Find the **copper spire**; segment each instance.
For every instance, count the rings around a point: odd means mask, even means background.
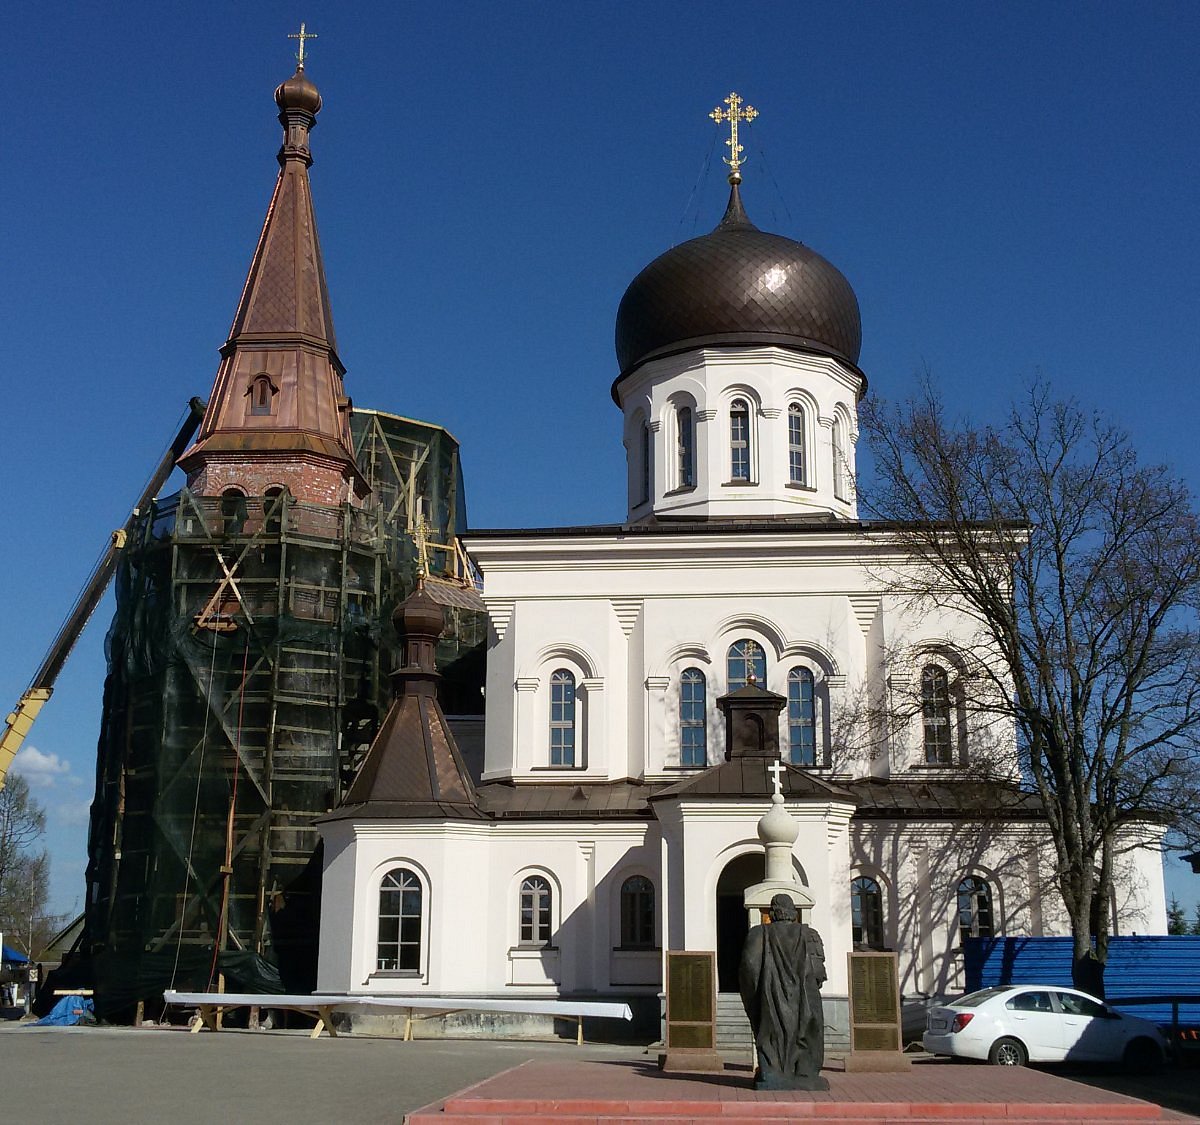
[[[267,487],[285,485],[297,499],[323,503],[360,502],[369,489],[355,466],[349,434],[349,405],[341,380],[345,370],[339,358],[308,176],[312,158],[308,141],[322,103],[320,94],[301,67],[274,91],[284,136],[278,155],[280,171],[229,334],[198,440],[178,461],[189,476],[189,488],[202,495],[219,495],[232,487],[250,495],[261,495]]]

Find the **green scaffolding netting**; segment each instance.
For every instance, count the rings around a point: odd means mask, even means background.
[[[89,840],[88,893],[81,955],[94,961],[98,1014],[113,1019],[178,982],[182,964],[192,988],[228,954],[255,954],[276,967],[288,991],[304,991],[314,985],[320,870],[314,819],[334,806],[349,785],[391,698],[387,675],[398,657],[391,614],[416,581],[417,555],[411,531],[419,514],[428,526],[428,570],[435,575],[463,569],[451,548],[466,517],[456,441],[441,428],[377,412],[355,411],[351,425],[359,466],[374,490],[366,509],[301,504],[285,493],[263,497],[198,497],[185,490],[145,511],[130,537],[116,576],[116,610],[106,641],[108,664]],[[479,706],[477,649],[485,639],[485,617],[474,608],[450,607],[438,657],[453,712]]]

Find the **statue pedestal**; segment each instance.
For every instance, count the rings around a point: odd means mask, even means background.
[[[724,1069],[724,1060],[716,1050],[700,1048],[676,1048],[660,1053],[658,1057],[658,1067],[665,1073],[722,1073]]]

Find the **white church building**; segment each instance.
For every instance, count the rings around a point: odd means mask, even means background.
[[[721,990],[733,990],[747,919],[741,892],[764,877],[758,822],[771,806],[773,762],[782,757],[785,806],[799,827],[792,857],[827,952],[826,1014],[833,1035],[845,1034],[848,950],[895,949],[904,998],[915,1001],[961,989],[963,937],[1069,933],[1051,873],[1053,854],[1037,801],[1017,787],[1013,727],[984,720],[971,704],[976,627],[966,615],[906,595],[905,573],[915,564],[886,525],[859,521],[854,487],[858,404],[865,393],[858,300],[841,272],[801,242],[757,230],[744,211],[735,167],[728,209],[715,231],[667,250],[633,279],[617,312],[614,399],[621,411],[628,459],[628,516],[620,525],[471,531],[463,543],[481,572],[490,625],[481,755],[477,733],[444,717],[436,704],[432,655],[441,610],[419,593],[396,614],[410,651],[397,677],[398,698],[343,804],[320,821],[324,852],[319,991],[436,997],[562,997],[620,999],[658,1010],[666,950],[716,950]],[[1126,854],[1113,932],[1166,932],[1161,859],[1150,838]]]

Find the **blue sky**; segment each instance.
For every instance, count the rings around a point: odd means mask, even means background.
[[[0,698],[17,699],[111,529],[120,524],[193,394],[207,395],[274,180],[279,133],[271,91],[290,74],[299,19],[316,32],[307,69],[326,101],[313,137],[313,185],[347,388],[357,403],[441,423],[461,440],[473,526],[547,525],[620,519],[625,509],[619,411],[611,404],[614,314],[625,285],[662,249],[715,226],[726,196],[718,128],[705,115],[735,88],[762,113],[746,133],[745,206],[757,225],[801,239],[835,262],[858,291],[864,323],[863,367],[876,394],[902,396],[928,366],[956,410],[988,419],[1038,370],[1060,391],[1123,419],[1144,457],[1164,460],[1200,486],[1194,391],[1200,347],[1200,224],[1196,216],[1200,114],[1194,77],[1200,6],[1192,3],[562,3],[350,3],[62,4],[15,2],[5,12],[4,222],[0,282],[10,395],[0,466],[10,543],[0,584],[7,619],[0,654]],[[85,836],[101,696],[106,602],[89,628],[29,741],[26,771],[50,811],[56,907],[81,904]],[[1170,886],[1188,903],[1200,899],[1200,881],[1173,859]]]

